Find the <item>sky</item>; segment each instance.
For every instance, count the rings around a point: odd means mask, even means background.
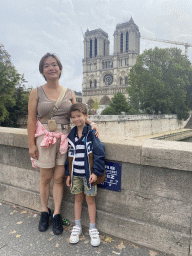
[[[110,54],[113,54],[114,40],[113,35],[117,24],[127,22],[132,17],[139,30],[142,37],[156,38],[166,40],[182,42],[192,44],[192,0],[86,0],[0,0],[0,44],[4,45],[5,50],[10,54],[12,63],[16,68],[19,74],[23,74],[28,86],[35,88],[45,83],[44,78],[38,73],[39,62],[42,56],[48,52],[57,54],[63,66],[63,71],[60,80],[61,85],[76,91],[82,91],[82,61],[84,54],[83,35],[87,29],[92,30],[100,28],[109,34],[110,45]],[[146,49],[157,47],[161,48],[170,47],[175,47],[180,48],[184,54],[184,46],[183,46],[141,39],[140,46],[140,54]],[[192,47],[188,47],[188,58],[192,63]]]

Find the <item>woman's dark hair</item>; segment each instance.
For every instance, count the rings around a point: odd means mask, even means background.
[[[45,60],[49,57],[51,57],[55,59],[59,67],[60,71],[62,71],[62,67],[63,68],[61,63],[59,59],[55,54],[47,53],[41,58],[39,65],[39,70],[42,75],[43,73],[43,69]],[[61,74],[60,75],[61,77]]]

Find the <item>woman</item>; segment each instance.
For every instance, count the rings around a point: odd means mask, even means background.
[[[44,85],[32,90],[29,98],[28,111],[28,125],[27,127],[28,133],[29,153],[35,166],[40,168],[40,193],[42,209],[39,225],[39,231],[43,232],[47,230],[49,226],[49,218],[51,215],[51,211],[48,207],[48,201],[50,193],[50,183],[53,178],[53,189],[54,211],[52,216],[53,226],[53,231],[56,236],[63,232],[62,221],[60,211],[63,194],[64,182],[64,163],[66,159],[66,147],[67,140],[65,134],[68,134],[70,130],[70,115],[69,111],[72,104],[76,103],[76,98],[74,92],[68,88],[57,110],[51,118],[56,121],[56,130],[50,133],[48,125],[48,120],[42,118],[46,116],[51,112],[57,100],[63,89],[63,87],[59,84],[59,80],[62,70],[62,65],[56,55],[48,53],[42,57],[39,66],[39,71],[44,77],[46,81]],[[92,129],[96,129],[96,125],[88,119],[87,123],[92,125]],[[65,145],[64,151],[60,149]]]

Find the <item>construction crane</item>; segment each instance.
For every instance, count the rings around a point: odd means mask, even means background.
[[[157,41],[167,43],[179,45],[183,45],[185,48],[185,56],[187,56],[188,51],[188,47],[192,47],[192,44],[190,44],[182,42],[173,41],[160,39],[154,38],[144,37],[140,37],[143,39],[154,41]]]

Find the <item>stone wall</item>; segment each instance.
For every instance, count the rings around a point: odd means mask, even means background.
[[[118,162],[122,164],[122,179],[121,192],[115,192],[99,188],[97,199],[97,225],[99,230],[118,237],[126,239],[134,243],[164,252],[171,255],[181,256],[187,256],[191,252],[192,190],[192,174],[191,170],[192,162],[192,143],[148,139],[124,138],[110,137],[103,136],[101,138],[105,145],[106,153],[106,159],[110,161]],[[38,169],[33,169],[29,159],[26,130],[22,129],[13,129],[0,127],[0,200],[16,204],[39,211],[41,210],[38,188],[39,180],[39,173]],[[73,206],[74,198],[70,193],[68,188],[65,188],[64,198],[62,205],[62,215],[73,223],[74,220]],[[83,225],[88,226],[88,217],[86,204],[84,204],[82,217]],[[51,196],[49,206],[53,209],[53,200]]]
[[[189,119],[185,121],[178,120],[176,115],[118,115],[120,116],[114,115],[93,115],[89,117],[93,121],[97,123],[100,133],[101,134],[106,136],[131,137],[143,136],[156,134],[164,132],[172,131],[184,128]]]

